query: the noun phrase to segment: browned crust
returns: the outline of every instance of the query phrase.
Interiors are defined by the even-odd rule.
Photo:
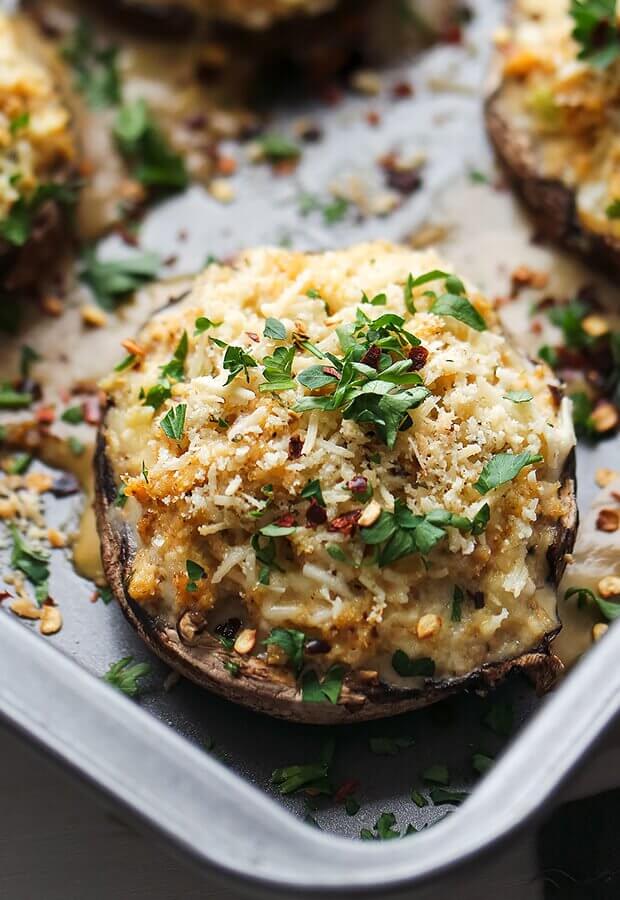
[[[561,626],[554,628],[538,646],[513,659],[486,665],[466,676],[444,681],[427,681],[422,689],[404,689],[393,687],[374,678],[366,679],[363,673],[351,672],[346,675],[339,703],[304,703],[291,673],[268,665],[260,659],[235,657],[240,667],[240,677],[233,677],[223,665],[230,656],[212,636],[203,633],[193,647],[183,643],[175,629],[157,619],[129,597],[125,589],[133,556],[132,536],[120,517],[113,512],[116,487],[112,468],[106,454],[104,423],[99,433],[95,457],[96,498],[95,508],[102,549],[103,566],[110,586],[126,617],[149,647],[169,665],[190,680],[230,700],[277,717],[312,724],[335,724],[382,718],[429,705],[463,689],[492,687],[514,670],[523,670],[531,676],[539,690],[546,690],[551,686],[562,664],[550,652],[550,643]],[[552,582],[557,586],[566,566],[566,554],[572,550],[576,534],[578,517],[575,496],[575,455],[573,450],[565,462],[562,491],[568,502],[569,512],[558,525],[548,556]]]
[[[533,136],[522,130],[516,130],[502,110],[503,90],[501,84],[488,98],[485,105],[485,118],[487,130],[494,147],[515,188],[525,203],[535,215],[542,235],[569,248],[595,264],[616,275],[620,274],[620,241],[610,236],[602,235],[585,228],[577,215],[575,192],[560,180],[542,176],[537,170],[532,146]]]

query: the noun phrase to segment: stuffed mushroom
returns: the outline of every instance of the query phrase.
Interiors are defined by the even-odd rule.
[[[510,25],[498,34],[500,83],[487,102],[487,127],[496,149],[528,205],[540,216],[542,226],[549,235],[614,270],[620,272],[620,136],[617,126],[617,112],[620,99],[620,29],[615,0],[602,0],[596,4],[580,0],[514,0]]]
[[[97,511],[106,576],[127,617],[157,654],[189,678],[233,700],[277,716],[318,723],[376,718],[431,703],[466,685],[494,683],[514,667],[529,668],[548,680],[556,665],[548,644],[558,630],[556,587],[575,537],[574,436],[569,402],[546,364],[527,360],[502,333],[494,307],[431,252],[417,253],[384,242],[319,255],[265,248],[245,252],[231,265],[209,265],[188,293],[152,318],[129,346],[131,353],[103,383],[109,399],[97,450]]]
[[[75,181],[76,149],[70,112],[60,92],[52,60],[45,46],[23,21],[0,15],[0,276],[6,288],[20,287],[34,282],[57,256],[60,245],[66,240],[66,212],[74,200],[74,190],[70,183]]]
[[[333,8],[338,0],[259,0],[249,3],[244,0],[171,0],[119,0],[123,5],[130,9],[142,10],[152,16],[158,16],[165,20],[176,19],[180,16],[204,16],[213,19],[227,21],[247,28],[260,29],[266,28],[284,19],[300,16],[317,15]]]

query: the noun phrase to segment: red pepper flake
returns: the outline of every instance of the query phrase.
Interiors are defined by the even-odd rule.
[[[375,110],[371,110],[366,113],[366,120],[369,126],[374,127],[378,127],[381,123],[381,115]]]
[[[261,342],[259,337],[256,333],[250,332],[246,332],[246,334],[253,342],[257,343]]]
[[[338,803],[344,802],[349,797],[356,793],[360,786],[360,782],[358,780],[350,779],[347,780],[339,787],[334,796],[335,801]]]
[[[408,358],[412,361],[412,371],[417,371],[423,368],[427,361],[429,353],[428,349],[421,345],[411,348],[408,354]]]
[[[402,80],[395,83],[392,88],[392,96],[396,99],[406,99],[414,95],[414,89],[410,82]]]
[[[378,370],[378,367],[381,355],[381,349],[376,345],[372,345],[365,354],[360,361],[363,364],[371,367]]]
[[[35,417],[38,424],[45,425],[51,425],[55,420],[56,415],[54,406],[42,406],[37,409],[35,413]]]
[[[362,511],[358,509],[356,510],[352,510],[337,517],[329,524],[329,531],[334,532],[339,532],[349,537],[353,534],[355,530]]]
[[[368,488],[368,481],[366,477],[362,476],[356,476],[348,481],[347,486],[348,490],[352,493],[359,493],[361,494],[366,492]]]
[[[463,32],[461,26],[456,23],[447,26],[440,35],[440,41],[444,43],[455,45],[456,44],[461,44],[463,39]]]
[[[3,590],[1,591],[0,592],[0,602],[12,596],[8,591]]]
[[[336,368],[332,367],[325,366],[323,369],[324,374],[340,379],[340,372]]]
[[[321,506],[314,497],[310,499],[310,504],[306,512],[306,517],[308,524],[312,527],[316,527],[325,523],[327,519],[327,513],[324,507]]]
[[[294,435],[289,439],[288,452],[288,459],[298,459],[302,454],[303,441],[299,435]]]
[[[233,157],[222,155],[217,157],[216,166],[218,173],[224,176],[231,176],[236,172],[237,166],[236,160]]]
[[[282,516],[276,520],[275,524],[281,527],[292,527],[296,525],[295,516],[291,513],[287,513]]]
[[[101,404],[98,396],[93,395],[85,399],[82,404],[82,409],[85,421],[91,425],[98,425],[101,420]]]

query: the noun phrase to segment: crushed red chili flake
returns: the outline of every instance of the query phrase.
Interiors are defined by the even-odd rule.
[[[372,127],[378,127],[381,123],[381,116],[376,110],[371,110],[366,113],[366,120],[368,124]]]
[[[365,493],[368,488],[368,479],[363,476],[356,476],[347,482],[347,489],[353,493]]]
[[[439,37],[441,42],[449,44],[461,44],[463,39],[463,32],[461,26],[458,24],[454,23],[447,26],[442,32]]]
[[[324,374],[329,375],[338,379],[340,379],[340,374],[336,368],[332,367],[325,366],[323,369]]]
[[[414,87],[407,81],[402,80],[395,83],[392,87],[392,96],[396,99],[405,99],[414,95]]]
[[[298,459],[302,455],[303,441],[299,435],[294,435],[289,439],[288,452],[288,459]]]
[[[256,333],[250,332],[246,332],[246,334],[253,342],[257,343],[261,342],[259,337]]]
[[[360,782],[358,780],[350,779],[347,780],[339,787],[334,796],[334,800],[338,803],[344,802],[349,797],[356,793],[360,786]]]
[[[329,523],[329,531],[334,532],[339,532],[349,537],[353,534],[355,530],[362,511],[358,509],[359,510],[352,510],[337,517]]]
[[[281,527],[292,527],[296,525],[295,516],[291,513],[287,513],[280,517],[275,521],[275,524]]]
[[[55,420],[56,415],[54,406],[43,406],[36,409],[35,416],[37,422],[42,425],[47,425],[52,424]]]
[[[376,345],[372,345],[360,360],[362,364],[369,366],[377,370],[381,356],[381,349]]]
[[[408,353],[408,357],[412,362],[412,371],[417,371],[423,368],[427,361],[429,353],[428,349],[421,345],[410,348]]]
[[[94,425],[98,425],[101,420],[101,405],[99,396],[94,395],[86,398],[82,404],[82,409],[85,421],[89,424]]]
[[[306,517],[308,524],[312,527],[316,527],[326,522],[327,518],[327,513],[324,507],[321,506],[314,497],[310,499],[310,504],[306,512]]]

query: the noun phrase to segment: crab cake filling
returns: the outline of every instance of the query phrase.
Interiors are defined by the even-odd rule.
[[[236,603],[245,626],[258,632],[253,652],[272,658],[263,641],[276,629],[287,629],[321,652],[320,662],[380,670],[386,679],[412,675],[461,676],[486,663],[510,659],[540,645],[557,626],[554,591],[547,555],[570,503],[562,488],[564,464],[575,442],[570,411],[549,368],[521,357],[501,331],[494,308],[477,291],[461,282],[433,252],[419,253],[382,242],[317,255],[262,248],[244,253],[232,266],[211,265],[198,277],[189,295],[151,320],[137,338],[133,352],[104,383],[110,403],[102,436],[118,489],[114,514],[136,534],[136,551],[127,585],[129,597],[171,623],[192,609],[215,619],[221,604]]]
[[[16,21],[0,14],[0,237],[10,245],[19,246],[27,242],[37,210],[47,201],[67,202],[67,188],[62,183],[76,155],[69,111],[62,99],[50,68],[37,56],[35,40]]]
[[[515,135],[526,135],[529,156],[542,177],[558,179],[575,192],[577,215],[582,225],[596,233],[620,240],[620,136],[617,125],[620,102],[620,24],[617,19],[615,0],[603,0],[596,4],[574,0],[515,0],[510,26],[499,35],[504,84],[502,104],[505,118],[513,124]]]

